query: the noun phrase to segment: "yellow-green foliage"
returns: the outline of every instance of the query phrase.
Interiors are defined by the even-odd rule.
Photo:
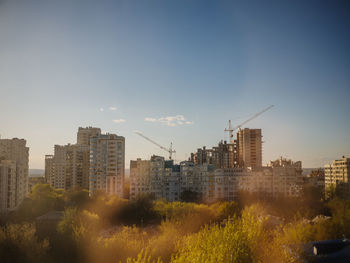
[[[265,239],[263,228],[263,218],[258,218],[254,212],[254,208],[249,208],[244,211],[241,218],[235,217],[229,219],[225,225],[216,224],[211,227],[207,226],[197,233],[189,236],[179,243],[177,254],[173,258],[172,262],[176,263],[185,262],[196,262],[200,263],[207,262],[220,262],[224,263],[229,262],[258,262],[261,246]]]
[[[0,228],[0,262],[41,262],[44,258],[46,254],[48,247],[48,240],[39,241],[35,235],[35,227],[30,224],[12,224]]]
[[[119,232],[115,234],[108,238],[100,237],[96,239],[92,250],[88,251],[89,259],[93,262],[117,262],[121,261],[124,262],[127,258],[138,254],[147,244],[148,236],[146,232],[136,227],[123,227]]]

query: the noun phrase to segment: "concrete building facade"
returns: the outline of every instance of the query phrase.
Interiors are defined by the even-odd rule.
[[[196,165],[209,164],[213,165],[217,168],[230,168],[239,167],[238,150],[236,141],[233,143],[228,143],[225,141],[220,141],[217,146],[216,146],[208,150],[204,145],[203,148],[198,148],[196,153],[191,153],[190,161]]]
[[[22,139],[15,138],[13,139],[0,139],[0,149],[1,173],[2,183],[0,187],[3,190],[0,196],[0,203],[6,202],[0,207],[9,207],[5,209],[12,209],[18,207],[27,195],[28,191],[28,173],[29,153],[29,149],[26,145],[26,140]],[[8,190],[5,191],[6,186]]]
[[[71,144],[66,145],[55,145],[54,150],[54,156],[47,155],[45,159],[45,175],[48,179],[48,183],[52,186],[57,189],[62,189],[66,190],[73,189],[88,189],[89,185],[89,146],[85,145]]]
[[[253,129],[245,128],[239,130],[237,134],[237,139],[239,155],[239,163],[241,167],[262,167],[262,136],[261,129]]]
[[[16,164],[14,161],[6,160],[0,160],[0,213],[5,212],[6,212],[15,208],[16,206]]]
[[[116,134],[110,134],[101,134],[90,138],[90,157],[89,180],[89,190],[91,195],[98,190],[103,191],[111,195],[118,195],[119,197],[123,197],[124,180],[125,172],[125,138],[121,136],[117,136]]]
[[[257,168],[223,168],[215,169],[214,165],[207,164],[197,165],[189,161],[182,162],[178,165],[174,165],[172,160],[167,161],[162,157],[156,156],[152,156],[151,160],[143,160],[139,159],[130,162],[130,195],[131,199],[135,199],[139,194],[150,194],[157,199],[163,199],[169,201],[176,201],[181,200],[183,191],[188,191],[197,193],[203,202],[213,202],[217,200],[227,200],[231,201],[236,200],[240,191],[243,191],[268,197],[269,198],[277,198],[280,196],[298,196],[301,191],[302,180],[301,175],[301,162],[294,162],[282,158],[275,161],[270,162],[269,166]]]
[[[80,127],[78,128],[77,137],[77,144],[80,145],[90,145],[90,138],[95,136],[99,136],[101,134],[101,130],[100,128],[92,127],[88,127],[82,128],[84,127]]]
[[[350,156],[346,157],[344,155],[341,159],[335,160],[330,164],[325,165],[324,169],[325,177],[325,189],[326,195],[329,195],[330,188],[334,188],[341,197],[345,199],[350,199]]]

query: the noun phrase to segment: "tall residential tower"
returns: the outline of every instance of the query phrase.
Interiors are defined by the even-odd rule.
[[[108,194],[115,194],[123,198],[124,179],[125,173],[125,138],[121,136],[117,136],[116,134],[111,134],[107,133],[91,137],[90,142],[90,165],[89,188],[90,194],[92,194],[98,190],[104,191]]]
[[[17,207],[23,201],[27,194],[28,190],[28,171],[29,153],[29,149],[26,145],[26,140],[22,139],[15,138],[13,139],[0,139],[0,211],[5,211],[13,209]]]

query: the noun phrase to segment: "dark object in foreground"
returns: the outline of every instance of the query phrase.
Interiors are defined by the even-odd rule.
[[[323,241],[311,242],[306,246],[312,249],[308,249],[309,259],[308,262],[326,263],[331,262],[342,263],[346,263],[350,262],[350,240],[346,239],[339,239],[335,240],[327,240]]]

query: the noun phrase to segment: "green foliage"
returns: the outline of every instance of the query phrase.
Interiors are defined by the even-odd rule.
[[[259,199],[251,194],[246,200],[241,198],[238,202],[217,202],[209,205],[186,202],[175,202],[155,201],[149,196],[140,196],[135,200],[131,201],[102,193],[89,197],[86,190],[77,190],[64,192],[55,190],[47,185],[35,185],[33,192],[17,211],[2,217],[3,225],[0,229],[0,262],[46,262],[59,263],[80,262],[85,263],[104,262],[108,263],[123,262],[151,263],[174,262],[262,262],[270,263],[299,262],[304,258],[302,246],[310,241],[350,237],[350,202],[337,198],[326,201],[320,199],[317,191],[304,192],[301,198],[281,198],[277,201],[270,199]],[[9,220],[16,221],[32,221],[38,216],[64,206],[64,216],[57,226],[57,231],[50,235],[48,240],[38,240],[33,225],[27,224],[8,224]],[[278,226],[269,224],[269,215],[274,215],[287,219]],[[331,218],[314,221],[308,220],[323,212]]]
[[[1,262],[6,263],[17,263],[32,262],[44,262],[48,248],[48,240],[39,241],[35,234],[35,229],[33,225],[29,224],[11,224],[0,228],[0,258]]]
[[[31,193],[28,198],[24,200],[17,211],[15,221],[25,221],[29,222],[34,220],[35,218],[48,212],[54,210],[63,210],[64,205],[64,201],[62,193],[54,189],[48,184],[36,184],[33,188]]]
[[[87,207],[90,202],[89,191],[84,189],[82,190],[70,190],[65,192],[64,196],[65,202],[71,206],[75,206],[81,209]]]
[[[197,233],[186,237],[179,245],[178,253],[174,257],[172,262],[176,263],[185,262],[196,262],[200,263],[205,262],[258,262],[260,258],[259,253],[260,247],[265,238],[263,230],[263,219],[258,217],[254,214],[253,207],[244,211],[241,218],[235,217],[229,219],[225,225],[216,224],[211,227],[207,226]]]
[[[181,201],[186,202],[200,202],[201,198],[200,194],[197,192],[189,190],[185,190],[181,193],[180,197]]]
[[[125,205],[115,219],[128,225],[135,225],[144,226],[150,224],[155,224],[160,222],[160,217],[154,208],[154,203],[151,197],[147,195],[140,195],[134,200]]]

